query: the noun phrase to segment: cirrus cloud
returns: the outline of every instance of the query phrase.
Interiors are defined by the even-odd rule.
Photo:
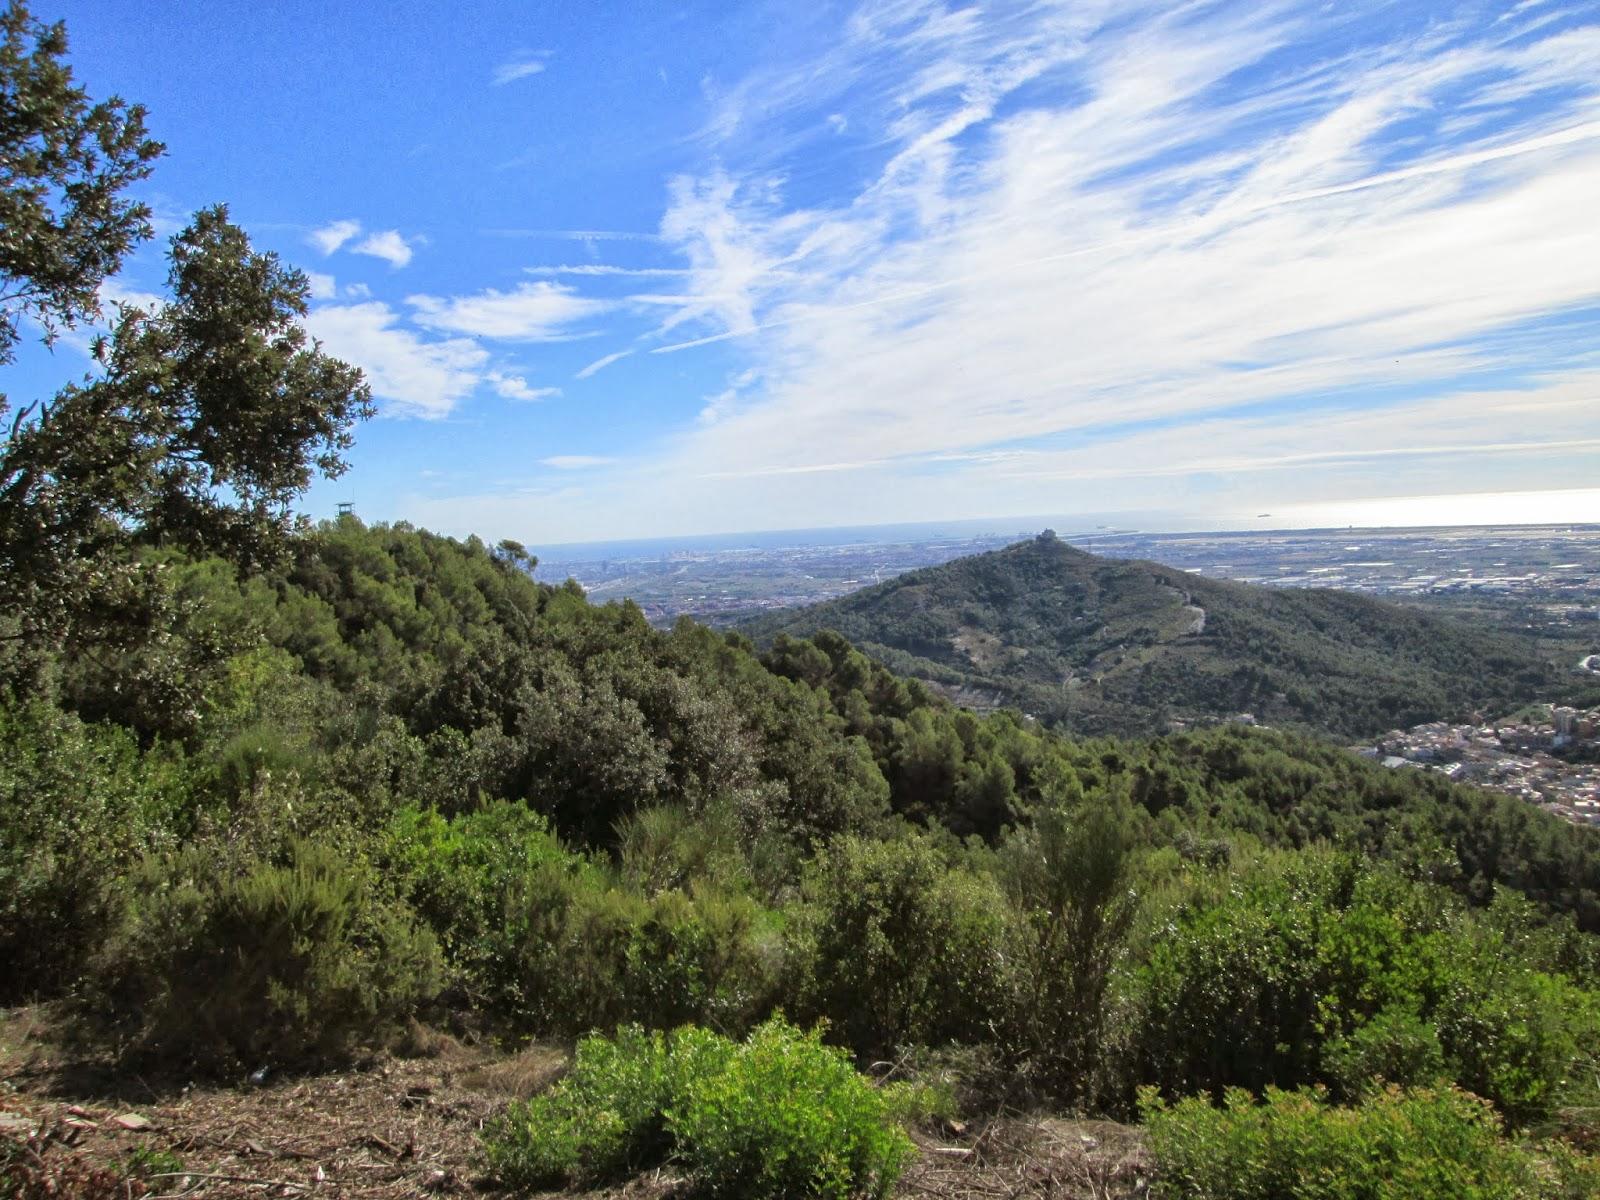
[[[469,338],[428,339],[403,326],[398,315],[385,303],[374,301],[351,305],[323,305],[312,310],[305,323],[328,352],[362,369],[376,396],[389,402],[390,410],[399,414],[434,419],[445,417],[484,381],[490,354]]]
[[[581,296],[569,288],[549,282],[525,283],[506,291],[491,288],[473,295],[442,297],[418,293],[407,298],[417,324],[433,329],[501,340],[533,342],[555,340],[568,336],[567,326],[611,307],[607,303]]]

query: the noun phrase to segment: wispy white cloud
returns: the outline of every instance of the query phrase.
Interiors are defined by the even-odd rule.
[[[490,383],[497,394],[503,398],[525,402],[532,402],[561,395],[560,389],[551,387],[539,388],[529,385],[524,376],[493,372],[488,377]]]
[[[523,55],[511,59],[496,67],[492,75],[493,86],[503,86],[542,72],[546,69],[545,54]]]
[[[1276,407],[1266,425],[1294,444],[1308,437],[1299,398],[1365,389],[1458,391],[1476,373],[1529,366],[1486,341],[1499,331],[1600,301],[1590,209],[1600,190],[1600,41],[1572,33],[1498,46],[1444,25],[1334,58],[1314,55],[1335,24],[1361,15],[1299,6],[1116,6],[992,13],[909,3],[867,6],[853,33],[859,61],[896,62],[882,168],[842,202],[811,208],[788,204],[764,156],[742,169],[737,155],[674,184],[661,232],[691,264],[683,289],[650,299],[668,305],[658,350],[731,339],[759,373],[755,385],[713,400],[670,455],[674,470],[726,483],[729,463],[763,478],[854,469],[882,478],[891,465],[946,454],[944,473],[1021,480],[1019,462],[960,458],[993,448],[1089,434],[1134,422],[1172,424],[1175,471],[1238,470],[1196,456],[1196,431],[1220,412]],[[1539,105],[1511,104],[1485,129],[1428,134],[1459,109],[1538,89]],[[760,144],[762,115],[747,110],[718,136]],[[1063,99],[1013,98],[1047,76]],[[1097,459],[1096,476],[1117,472],[1120,459]],[[1379,395],[1366,403],[1379,414],[1396,403]],[[1511,440],[1484,436],[1475,455]]]
[[[618,460],[610,457],[582,455],[556,455],[539,460],[541,465],[558,470],[581,470],[597,468],[614,464]]]
[[[594,229],[554,229],[497,227],[480,230],[485,236],[588,242],[624,241],[653,242],[660,240],[659,235],[653,232]]]
[[[588,364],[579,370],[574,376],[578,379],[587,379],[609,366],[632,355],[634,351],[630,349],[627,349],[606,355]]]
[[[133,286],[124,279],[113,277],[105,281],[99,289],[98,296],[102,309],[108,313],[120,307],[138,308],[152,313],[166,301],[161,294]]]
[[[445,417],[484,381],[490,354],[468,337],[430,340],[405,327],[390,306],[376,301],[351,305],[325,305],[314,308],[306,320],[308,328],[329,353],[362,368],[377,397],[389,402],[390,412],[427,418]]]
[[[550,341],[570,335],[570,325],[608,309],[605,301],[586,298],[563,285],[542,282],[522,284],[507,291],[492,289],[473,295],[445,297],[419,294],[406,298],[417,324],[428,328],[489,338],[516,341]]]
[[[535,276],[647,277],[664,278],[682,277],[690,273],[688,269],[672,267],[628,267],[605,264],[579,264],[575,265],[551,265],[526,267],[523,272]]]
[[[608,295],[605,328],[621,345],[575,373],[587,381],[626,355],[656,351],[702,400],[670,406],[679,425],[651,457],[610,465],[605,484],[562,499],[563,537],[1130,508],[1255,514],[1360,497],[1591,488],[1600,434],[1600,287],[1592,212],[1600,187],[1600,25],[1579,0],[1543,0],[1499,14],[1486,6],[1297,0],[1179,4],[1150,0],[964,5],[936,0],[863,0],[842,31],[802,57],[787,43],[743,78],[705,80],[705,123],[670,182],[658,231],[505,229],[501,236],[582,242],[596,263],[529,267],[579,298]],[[550,504],[538,475],[519,492],[431,498],[422,514],[451,528],[539,529]],[[491,292],[415,310],[445,334],[517,326],[517,292]],[[650,241],[648,267],[598,262],[632,241]],[[528,328],[563,334],[571,322],[530,319]]]
[[[397,269],[407,266],[413,258],[413,244],[400,234],[398,230],[387,230],[372,233],[350,247],[352,252],[385,260]]]
[[[361,232],[361,223],[353,219],[340,219],[313,231],[307,235],[307,241],[325,256],[333,254]]]
[[[306,272],[310,297],[315,300],[330,300],[336,298],[338,294],[337,282],[333,275],[319,272]]]

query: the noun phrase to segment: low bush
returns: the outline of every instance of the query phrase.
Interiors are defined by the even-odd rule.
[[[788,932],[789,994],[803,1019],[828,1021],[841,1040],[861,1056],[883,1056],[914,1044],[975,1043],[992,1039],[996,1023],[1009,1011],[1014,987],[1011,966],[1017,958],[1012,910],[994,879],[947,865],[929,838],[911,837],[886,843],[843,837],[818,856],[806,877],[803,901]]]
[[[100,1017],[131,1037],[134,1053],[171,1064],[230,1071],[264,1064],[309,1065],[341,1059],[358,1046],[381,1040],[439,988],[439,958],[434,936],[417,926],[406,907],[383,898],[370,869],[326,845],[296,840],[281,862],[253,858],[232,864],[208,846],[197,846],[147,864],[126,881],[122,923],[102,949],[94,998]]]
[[[1532,970],[1510,958],[1497,955],[1489,962],[1475,955],[1456,973],[1455,984],[1439,1006],[1435,1018],[1458,1084],[1493,1101],[1508,1121],[1521,1126],[1543,1120],[1564,1104],[1594,1103],[1597,1085],[1594,1064],[1600,1037],[1600,997],[1556,976]]]
[[[1559,1146],[1546,1151],[1504,1138],[1497,1117],[1489,1103],[1455,1089],[1384,1090],[1356,1107],[1333,1107],[1321,1090],[1268,1091],[1262,1103],[1240,1089],[1229,1090],[1220,1108],[1199,1097],[1168,1105],[1149,1088],[1140,1097],[1158,1175],[1154,1194],[1167,1200],[1558,1200],[1595,1194],[1587,1189],[1600,1179],[1600,1164]]]
[[[445,944],[462,997],[517,1029],[544,1034],[571,1033],[635,1022],[663,1028],[694,1021],[741,1033],[768,1010],[777,974],[776,938],[767,936],[763,911],[746,896],[721,892],[708,884],[693,891],[665,890],[650,896],[617,883],[605,866],[560,844],[541,817],[519,804],[496,804],[447,820],[435,813],[404,809],[391,824],[389,859],[402,888]]]
[[[507,1187],[534,1188],[595,1185],[668,1160],[681,1166],[702,1194],[762,1198],[884,1196],[892,1186],[912,1144],[890,1118],[887,1098],[853,1069],[843,1052],[823,1045],[817,1033],[805,1034],[778,1018],[763,1024],[742,1044],[690,1026],[665,1035],[626,1027],[613,1039],[591,1037],[580,1043],[571,1073],[548,1093],[511,1106],[484,1134],[484,1152],[492,1175]]]
[[[817,1033],[803,1034],[779,1020],[759,1026],[744,1045],[709,1069],[688,1074],[682,1097],[668,1115],[680,1160],[708,1194],[735,1197],[843,1197],[888,1195],[911,1148],[908,1137],[888,1120],[884,1096],[855,1071],[842,1050],[823,1045]]]
[[[184,760],[160,750],[141,756],[132,734],[112,726],[88,724],[43,702],[0,705],[0,1004],[60,992],[74,982],[115,916],[111,881],[146,851],[171,840],[188,798]]]
[[[1123,1077],[1159,1085],[1168,1097],[1204,1091],[1219,1098],[1225,1089],[1331,1085],[1342,1100],[1358,1097],[1376,1081],[1405,1085],[1451,1082],[1492,1102],[1507,1121],[1521,1127],[1546,1119],[1560,1106],[1591,1101],[1593,1048],[1600,1040],[1600,1008],[1594,995],[1527,956],[1538,947],[1517,945],[1441,888],[1411,881],[1343,854],[1312,851],[1274,856],[1231,877],[1226,893],[1216,894],[1209,882],[1153,925],[1141,963],[1124,982]]]
[[[547,1188],[605,1182],[665,1159],[672,1147],[665,1114],[678,1097],[680,1081],[673,1076],[688,1071],[687,1061],[722,1049],[718,1039],[688,1028],[668,1035],[631,1026],[620,1029],[614,1038],[591,1036],[579,1042],[571,1070],[551,1091],[511,1105],[501,1118],[484,1132],[484,1151],[492,1175],[514,1187]]]

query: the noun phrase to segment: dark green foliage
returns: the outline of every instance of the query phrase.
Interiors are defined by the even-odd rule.
[[[1170,1107],[1148,1094],[1143,1103],[1157,1174],[1156,1195],[1173,1200],[1560,1200],[1592,1195],[1600,1183],[1600,1163],[1553,1145],[1544,1155],[1503,1137],[1492,1109],[1474,1097],[1455,1090],[1384,1090],[1356,1108],[1333,1108],[1320,1093],[1271,1091],[1260,1104],[1244,1091],[1231,1092],[1220,1109],[1201,1099],[1188,1099]]]
[[[521,805],[497,804],[447,821],[436,814],[405,810],[395,819],[390,866],[422,916],[439,932],[450,958],[460,999],[525,1030],[574,1033],[636,1021],[662,1028],[693,1020],[732,1030],[746,1029],[770,1003],[776,969],[764,929],[766,917],[750,899],[702,885],[691,894],[671,888],[644,895],[617,883],[605,867],[559,845],[541,818]]]
[[[802,840],[869,825],[882,817],[888,792],[865,747],[838,736],[817,697],[765,672],[750,654],[691,624],[664,635],[651,629],[633,605],[594,609],[565,589],[539,588],[511,562],[470,540],[466,545],[404,528],[367,530],[350,518],[303,540],[265,634],[340,688],[366,691],[429,745],[428,777],[459,780],[458,790],[431,797],[441,808],[456,809],[488,794],[527,802],[551,817],[560,835],[591,846],[612,844],[616,825],[641,808],[664,805],[737,811],[750,837],[769,831]]]
[[[39,321],[48,338],[99,314],[98,289],[132,247],[151,236],[149,207],[123,197],[126,187],[147,177],[164,147],[145,136],[144,108],[115,99],[93,104],[64,61],[68,41],[64,26],[39,24],[20,0],[13,0],[0,15],[0,366],[12,360],[19,317]]]
[[[66,389],[13,424],[0,453],[0,595],[26,641],[40,646],[64,639],[76,654],[97,646],[121,652],[163,632],[171,622],[170,595],[155,565],[133,552],[136,544],[160,541],[254,566],[277,555],[294,522],[290,505],[316,474],[332,477],[342,472],[352,423],[372,413],[369,392],[358,371],[319,352],[304,332],[307,280],[269,254],[257,254],[221,207],[201,212],[171,243],[170,300],[153,311],[124,307],[109,338],[98,345],[98,376]]]
[[[1447,1078],[1490,1100],[1513,1123],[1540,1119],[1587,1087],[1585,1064],[1600,1033],[1596,996],[1516,950],[1492,924],[1468,913],[1442,889],[1361,867],[1349,857],[1319,853],[1282,858],[1197,889],[1153,922],[1144,961],[1131,976],[1131,1025],[1125,1031],[1132,1079],[1160,1084],[1168,1095],[1329,1082],[1356,1096],[1378,1079],[1413,1085]]]
[[[1014,1051],[1030,1064],[1037,1084],[1054,1097],[1083,1101],[1102,1092],[1103,1044],[1107,991],[1137,909],[1129,878],[1131,841],[1130,815],[1118,798],[1100,796],[1083,802],[1073,810],[1050,808],[1036,813],[1031,826],[1016,833],[1002,848],[1002,877],[1021,921],[1015,963]]]
[[[438,989],[439,958],[432,934],[417,927],[406,908],[384,899],[369,869],[327,845],[295,841],[281,864],[248,857],[238,862],[200,845],[152,862],[125,882],[122,921],[96,963],[104,1018],[127,1020],[136,1054],[223,1070],[250,1069],[267,1063],[295,1065],[338,1060],[359,1046],[380,1041]]]
[[[1315,738],[1285,732],[1226,728],[1168,737],[1135,747],[1118,746],[1113,764],[1102,758],[1100,767],[1133,774],[1135,796],[1173,835],[1248,832],[1275,846],[1302,847],[1326,841],[1387,859],[1410,873],[1447,884],[1477,904],[1489,904],[1497,886],[1511,887],[1555,911],[1573,914],[1583,929],[1600,932],[1600,830],[1573,826],[1519,799],[1498,793],[1453,785],[1433,772],[1391,771]]]
[[[908,1045],[989,1041],[1011,1004],[1009,964],[1014,952],[1015,933],[1004,897],[992,879],[948,866],[927,839],[911,837],[879,843],[846,838],[821,851],[809,870],[789,936],[790,992],[796,1011],[807,1018],[827,1018],[836,1036],[862,1056],[882,1056]]]
[[[71,984],[115,916],[114,887],[117,877],[137,863],[140,854],[171,842],[185,808],[186,779],[182,760],[159,751],[140,757],[135,741],[125,730],[86,724],[41,702],[24,705],[0,705],[0,1003],[54,993]]]
[[[897,671],[991,702],[996,698],[1074,732],[1136,734],[1164,731],[1173,719],[1216,719],[1247,711],[1261,718],[1341,735],[1360,735],[1531,698],[1559,680],[1553,665],[1529,660],[1523,647],[1502,635],[1383,601],[1333,591],[1267,588],[1208,579],[1147,562],[1097,558],[1051,537],[909,573],[841,599],[753,620],[745,628],[758,639],[835,630]],[[816,658],[774,645],[775,670],[816,673]]]
[[[549,1093],[512,1106],[483,1136],[489,1169],[501,1183],[522,1189],[603,1183],[667,1160],[686,1170],[697,1194],[753,1198],[817,1197],[829,1200],[886,1195],[912,1145],[889,1119],[884,1097],[854,1070],[842,1054],[779,1019],[760,1026],[742,1045],[689,1026],[665,1035],[626,1027],[613,1039],[589,1038],[580,1043],[571,1072]]]

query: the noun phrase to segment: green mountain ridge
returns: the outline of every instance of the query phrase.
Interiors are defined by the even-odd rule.
[[[1075,732],[1137,734],[1249,713],[1260,720],[1355,737],[1425,721],[1503,707],[1546,694],[1558,684],[1558,671],[1511,636],[1366,596],[1326,589],[1278,589],[1207,578],[1152,562],[1098,557],[1045,534],[1014,546],[911,572],[841,599],[756,619],[742,628],[759,642],[833,629],[898,672],[920,678],[977,707],[1010,705]]]

